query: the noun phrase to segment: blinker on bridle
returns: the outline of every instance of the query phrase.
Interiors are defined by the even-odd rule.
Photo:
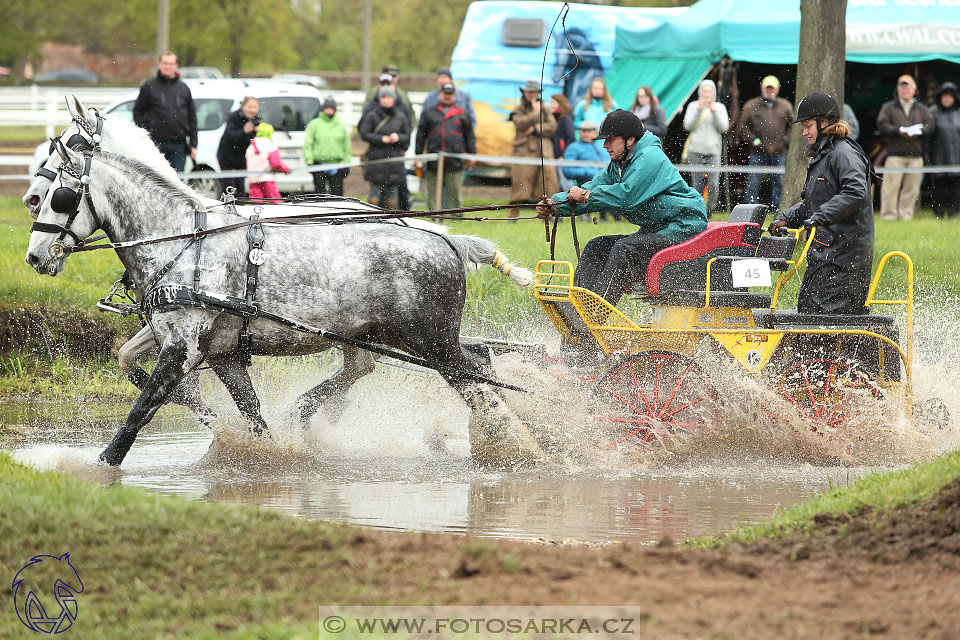
[[[82,172],[78,172],[66,162],[60,165],[58,172],[61,176],[65,173],[77,179],[80,184],[78,189],[60,185],[51,195],[50,206],[55,213],[67,214],[67,221],[63,226],[54,224],[35,221],[30,230],[51,233],[60,233],[59,237],[50,247],[49,251],[53,257],[57,258],[65,256],[63,241],[66,235],[70,235],[78,245],[83,244],[83,240],[72,231],[71,227],[79,212],[80,203],[85,196],[88,200],[88,204],[91,210],[91,214],[95,216],[89,193],[90,173],[93,155],[91,151],[84,151]]]
[[[74,117],[73,122],[88,135],[89,139],[78,132],[69,137],[65,145],[68,148],[76,151],[89,152],[100,150],[104,120],[97,109],[93,109],[96,116],[96,126],[92,127],[81,117]],[[57,176],[56,172],[40,167],[35,174],[36,177],[42,177],[53,182]],[[52,156],[55,151],[55,144],[56,138],[51,138],[48,152],[48,156]]]

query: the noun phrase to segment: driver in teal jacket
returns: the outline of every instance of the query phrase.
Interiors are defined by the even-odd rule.
[[[597,212],[618,213],[640,228],[633,235],[609,235],[597,237],[586,244],[575,273],[574,284],[596,293],[615,306],[629,282],[645,285],[647,265],[654,254],[663,249],[687,240],[707,229],[707,216],[704,198],[687,184],[662,150],[660,139],[652,133],[646,132],[639,118],[631,112],[619,109],[607,115],[601,124],[600,135],[611,162],[590,181],[537,203],[537,216],[546,220],[555,215],[565,216]]]

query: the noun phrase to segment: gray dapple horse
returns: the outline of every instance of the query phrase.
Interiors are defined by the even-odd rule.
[[[502,406],[502,401],[486,386],[469,383],[462,373],[481,375],[489,362],[460,346],[459,330],[465,295],[465,267],[470,264],[491,264],[497,251],[492,242],[467,236],[443,236],[420,229],[370,222],[349,224],[265,225],[264,249],[269,257],[260,268],[257,301],[265,310],[346,336],[400,349],[437,364],[441,373],[475,411]],[[41,274],[57,275],[64,267],[65,256],[55,257],[57,242],[71,246],[74,241],[53,230],[68,226],[80,238],[102,228],[113,242],[140,240],[193,232],[195,211],[203,205],[190,189],[136,160],[103,151],[85,155],[66,149],[58,140],[55,149],[62,161],[51,189],[39,207],[38,223],[46,228],[32,231],[25,261]],[[135,439],[185,374],[206,360],[217,372],[246,416],[256,423],[260,408],[248,380],[222,373],[223,363],[235,361],[242,319],[228,313],[177,305],[163,305],[148,309],[150,324],[161,345],[158,361],[125,423],[99,458],[119,466]],[[208,235],[202,244],[201,290],[222,295],[243,296],[249,247],[244,231]],[[296,355],[322,351],[334,345],[329,340],[256,317],[249,322],[253,355]],[[309,418],[321,404],[337,413],[351,384],[373,370],[373,359],[367,352],[345,349],[342,371],[300,396],[304,418]],[[139,288],[144,289],[188,241],[119,248],[116,252]],[[539,461],[544,455],[520,420],[512,419],[495,434],[499,460],[483,460],[510,466]],[[156,286],[192,284],[195,264],[193,259],[180,259],[157,281]],[[237,217],[218,207],[207,212],[209,229],[238,221]],[[517,284],[530,281],[530,272],[516,269],[509,274]],[[64,193],[77,211],[71,224],[64,206]],[[471,435],[473,452],[485,445]]]
[[[91,149],[98,143],[101,149],[140,160],[171,181],[177,180],[176,173],[149,138],[145,131],[124,118],[111,115],[100,116],[95,110],[86,108],[74,94],[65,99],[72,120],[58,138],[69,147],[80,147]],[[150,326],[146,326],[120,348],[118,354],[120,367],[141,391],[150,375],[136,363],[137,358],[154,350],[158,344]],[[52,153],[21,200],[35,219],[53,181],[49,176],[55,174],[60,161],[59,154]],[[168,401],[186,406],[193,410],[202,422],[207,423],[216,413],[202,401],[198,392],[197,373],[192,373],[168,396]],[[251,384],[243,379],[249,377],[243,361],[223,359],[216,372],[219,377],[240,381],[245,388],[252,388]],[[270,205],[268,209],[271,217],[301,214],[305,210],[298,206]],[[372,205],[350,201],[328,203],[330,206],[357,212],[376,210]],[[442,233],[446,232],[444,227],[422,220],[412,219],[408,222],[396,220],[390,221],[395,224],[406,224]],[[245,415],[253,409],[250,398],[246,398],[238,406]],[[206,206],[216,206],[220,202],[196,194],[197,199]],[[252,206],[237,206],[238,213],[249,216],[254,210]],[[263,429],[263,421],[258,412],[254,423],[257,429]]]

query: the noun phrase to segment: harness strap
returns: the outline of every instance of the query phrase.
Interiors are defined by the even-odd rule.
[[[202,237],[198,236],[196,243],[196,255],[194,273],[194,291],[200,291],[201,265]],[[205,208],[197,208],[195,211],[195,233],[199,234],[200,232],[204,231],[207,221],[207,213]]]
[[[57,176],[56,172],[49,170],[44,167],[40,167],[35,174],[36,177],[42,177],[53,182]]]
[[[264,262],[265,256],[262,247],[265,239],[265,235],[261,224],[254,224],[248,227],[248,241],[250,248],[248,255],[247,274],[245,297],[246,303],[250,306],[254,303],[258,279],[258,267]],[[248,367],[251,363],[251,338],[249,332],[249,317],[244,316],[242,327],[238,342],[238,350],[241,356],[246,362]],[[250,220],[259,220],[259,215],[252,214]]]
[[[49,233],[61,233],[61,240],[65,234],[69,234],[79,246],[82,244],[83,240],[67,227],[63,227],[59,225],[34,221],[31,227],[31,231],[37,231]]]

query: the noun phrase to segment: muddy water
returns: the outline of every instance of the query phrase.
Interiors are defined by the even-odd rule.
[[[239,427],[218,424],[216,437],[183,410],[165,408],[142,434],[120,470],[96,465],[96,457],[125,416],[126,407],[112,407],[54,422],[49,421],[63,406],[7,407],[0,420],[34,427],[14,448],[18,459],[110,485],[117,483],[200,500],[250,503],[298,516],[390,529],[449,532],[524,539],[653,542],[665,536],[680,539],[727,530],[739,523],[759,521],[813,493],[863,474],[867,469],[774,464],[767,460],[669,465],[650,468],[612,461],[600,468],[561,464],[526,472],[481,471],[471,462],[465,433],[448,434],[445,452],[435,452],[422,426],[410,420],[422,406],[402,406],[391,424],[371,424],[372,430],[329,430],[311,443],[280,440],[264,450],[249,446]]]

